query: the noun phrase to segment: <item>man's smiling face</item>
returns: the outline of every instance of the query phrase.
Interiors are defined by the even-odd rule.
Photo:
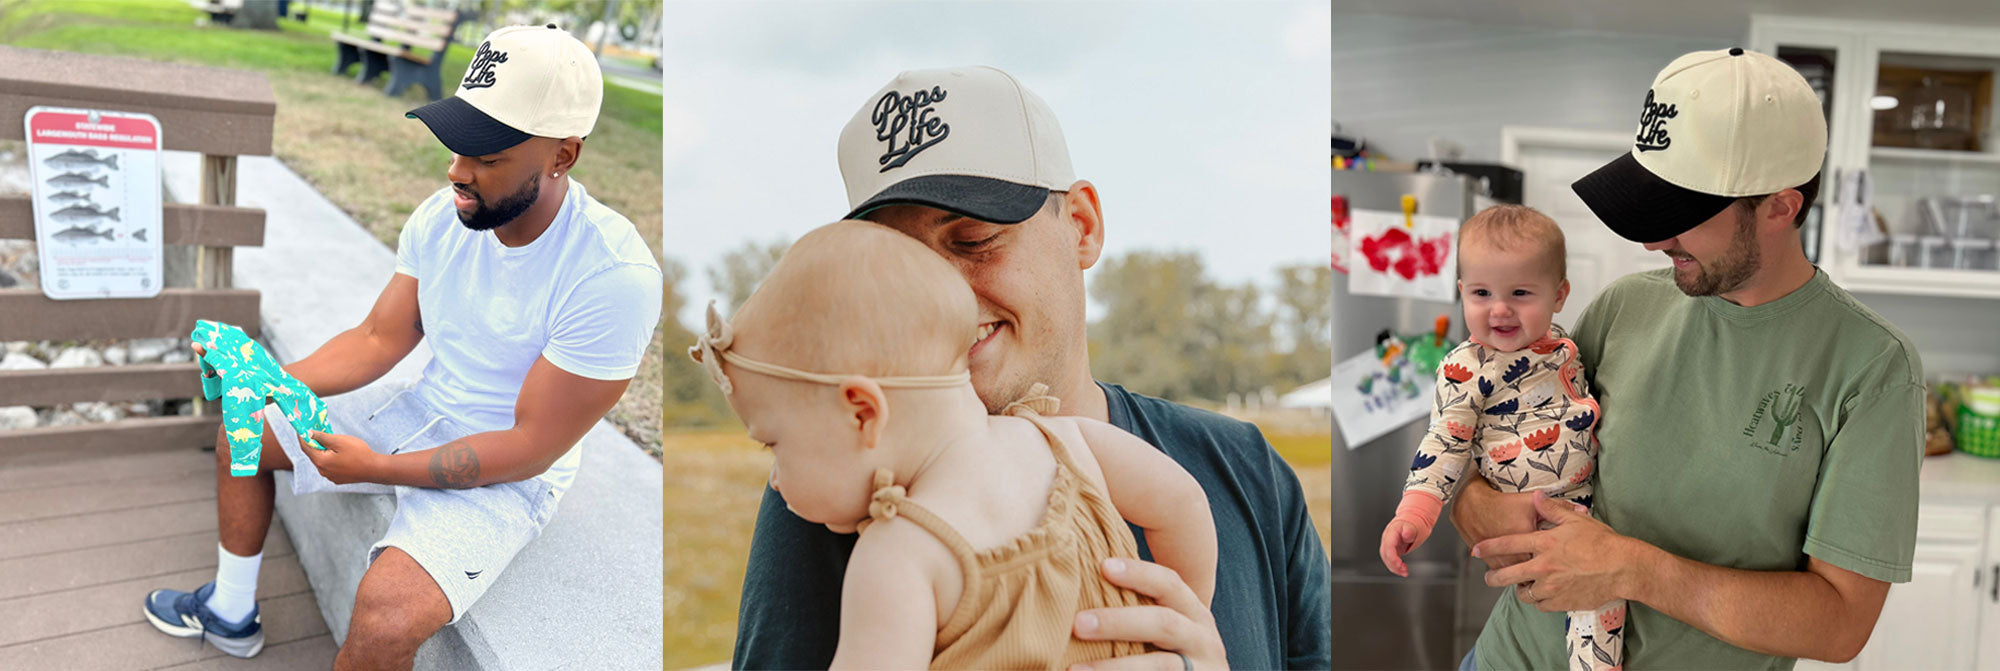
[[[865,217],[911,236],[943,255],[963,274],[978,300],[981,338],[969,351],[973,386],[991,413],[1022,397],[1038,381],[1062,390],[1074,374],[1088,374],[1085,331],[1083,271],[1095,263],[1101,246],[1101,236],[1084,235],[1057,194],[1039,213],[1022,223],[1003,225],[975,220],[928,207],[909,205],[887,206]]]

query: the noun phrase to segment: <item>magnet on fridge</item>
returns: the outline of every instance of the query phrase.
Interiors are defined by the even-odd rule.
[[[1416,197],[1412,194],[1403,194],[1401,197],[1401,207],[1405,222],[1406,228],[1414,228],[1413,216],[1418,212],[1418,203]]]

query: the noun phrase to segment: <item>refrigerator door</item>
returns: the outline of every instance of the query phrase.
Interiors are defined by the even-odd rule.
[[[1412,573],[1405,579],[1389,573],[1378,556],[1382,527],[1392,518],[1415,450],[1427,428],[1427,419],[1421,419],[1350,450],[1337,430],[1333,431],[1333,488],[1342,495],[1333,512],[1332,547],[1335,669],[1450,669],[1476,637],[1498,591],[1483,587],[1483,564],[1468,566],[1467,549],[1447,519],[1441,519],[1425,545],[1404,558]],[[1333,353],[1337,361],[1374,346],[1376,334],[1386,327],[1405,333],[1429,331],[1439,314],[1452,317],[1451,339],[1463,337],[1462,311],[1453,303],[1349,294],[1346,274],[1335,273],[1333,292]],[[1418,173],[1333,172],[1333,194],[1347,197],[1350,209],[1400,212],[1403,194],[1416,196],[1420,213],[1464,219],[1474,212],[1474,187],[1468,179]]]

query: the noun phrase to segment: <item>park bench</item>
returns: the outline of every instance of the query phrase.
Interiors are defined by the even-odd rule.
[[[433,102],[443,95],[441,68],[463,14],[459,12],[406,5],[399,10],[378,4],[372,11],[362,36],[337,33],[331,35],[337,46],[337,62],[332,71],[341,76],[358,63],[362,68],[356,80],[366,84],[387,71],[390,76],[385,93],[392,97],[400,96],[410,85],[422,85]]]
[[[188,4],[193,7],[209,14],[211,22],[217,24],[230,24],[236,12],[241,11],[244,0],[188,0]]]

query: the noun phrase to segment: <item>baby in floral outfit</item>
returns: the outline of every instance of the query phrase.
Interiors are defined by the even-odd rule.
[[[1600,409],[1589,393],[1575,343],[1550,322],[1568,297],[1564,239],[1556,223],[1532,208],[1504,204],[1481,211],[1462,225],[1459,235],[1459,287],[1470,338],[1453,350],[1440,365],[1429,431],[1418,448],[1397,513],[1382,533],[1381,558],[1392,572],[1408,577],[1402,557],[1426,541],[1443,507],[1456,490],[1468,461],[1476,465],[1482,477],[1504,492],[1537,491],[1588,507],[1592,499],[1591,475],[1597,450],[1594,432]],[[1567,630],[1570,667],[1573,671],[1599,671],[1621,667],[1625,603],[1619,599],[1591,611],[1569,612]]]

